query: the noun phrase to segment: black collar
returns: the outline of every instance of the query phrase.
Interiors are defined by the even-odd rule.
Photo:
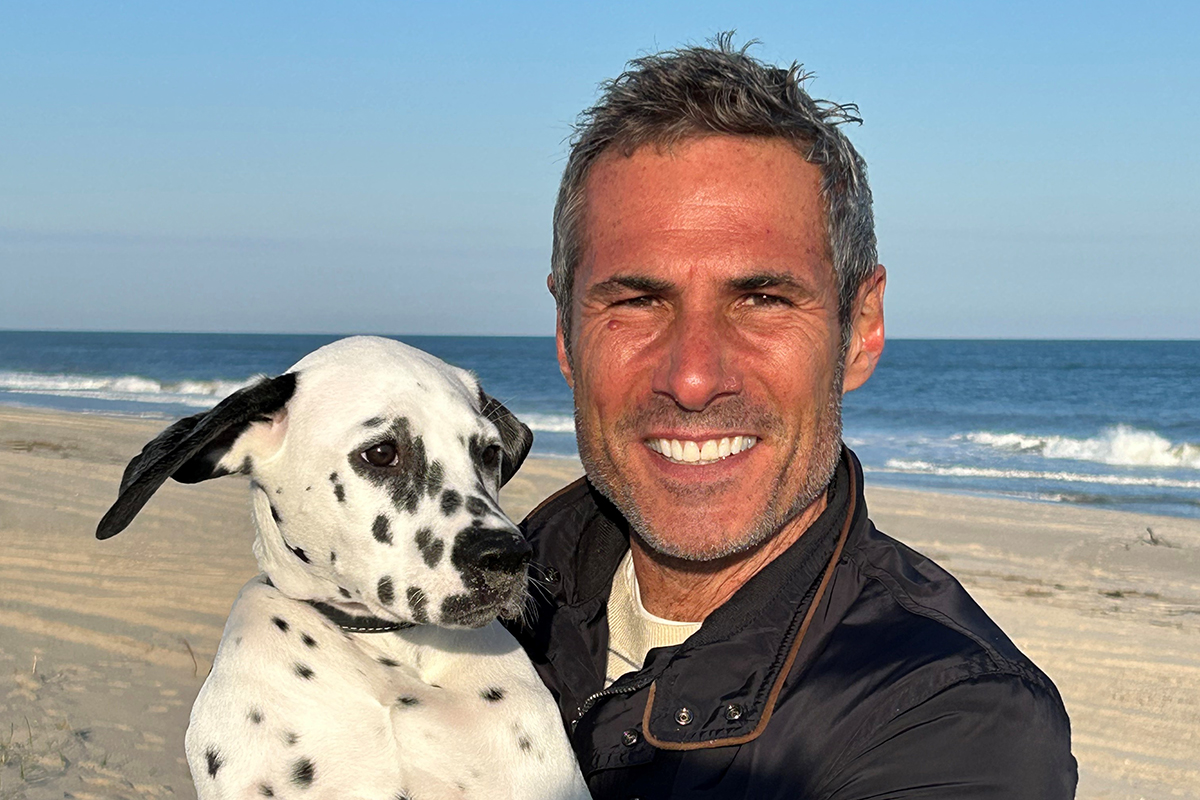
[[[372,633],[393,632],[415,627],[414,623],[392,621],[368,615],[360,616],[350,614],[326,603],[314,600],[306,600],[309,604],[345,631],[359,633]]]

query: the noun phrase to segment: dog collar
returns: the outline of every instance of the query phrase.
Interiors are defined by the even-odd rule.
[[[335,607],[319,601],[307,600],[309,604],[345,631],[360,633],[372,633],[393,632],[415,627],[414,623],[398,622],[371,616],[359,616],[350,614]]]

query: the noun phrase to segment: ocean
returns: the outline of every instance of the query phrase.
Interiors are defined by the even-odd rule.
[[[1014,498],[1036,502],[1065,503],[1200,518],[1200,342],[891,340],[872,380],[844,400],[844,438],[860,457],[872,484]],[[278,374],[308,352],[338,337],[317,335],[166,334],[0,331],[0,404],[169,419],[206,409],[259,374]],[[476,373],[487,391],[507,404],[535,433],[534,453],[551,456],[575,456],[571,395],[558,370],[552,337],[395,337]]]

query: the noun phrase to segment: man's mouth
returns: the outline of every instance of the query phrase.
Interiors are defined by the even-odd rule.
[[[663,456],[671,462],[694,465],[702,465],[711,464],[754,447],[758,441],[757,436],[739,435],[730,437],[700,441],[659,438],[646,439],[646,446]]]

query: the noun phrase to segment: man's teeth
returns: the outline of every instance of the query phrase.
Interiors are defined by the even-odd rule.
[[[753,436],[733,436],[699,442],[695,441],[659,438],[647,440],[647,446],[674,462],[693,464],[709,464],[752,448],[759,440]]]

